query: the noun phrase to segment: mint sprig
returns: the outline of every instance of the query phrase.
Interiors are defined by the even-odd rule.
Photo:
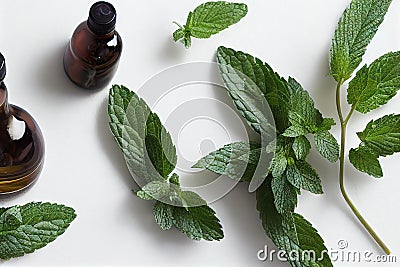
[[[0,209],[0,258],[4,260],[25,255],[43,247],[54,240],[59,236],[64,233],[76,216],[74,209],[63,205],[37,202],[33,202],[22,206],[16,206]]]
[[[202,4],[189,14],[185,25],[183,26],[175,22],[180,28],[173,33],[174,42],[179,41],[184,44],[187,49],[191,46],[191,37],[203,39],[209,38],[213,35],[218,33],[241,20],[246,15],[248,10],[246,4],[238,3],[231,3],[223,1],[216,2],[209,2]]]
[[[193,192],[180,190],[179,176],[174,172],[177,160],[176,150],[170,135],[162,124],[156,113],[152,112],[145,102],[133,92],[123,86],[114,85],[110,90],[108,107],[109,113],[109,124],[116,141],[124,154],[129,171],[146,184],[135,194],[142,199],[154,201],[153,214],[156,222],[162,230],[168,230],[174,226],[190,238],[196,240],[204,239],[210,241],[223,239],[222,227],[214,212],[199,195]]]
[[[353,203],[345,190],[344,179],[346,132],[349,121],[355,111],[365,114],[387,103],[397,92],[400,88],[400,52],[390,52],[382,56],[369,65],[363,66],[349,83],[347,91],[347,102],[352,107],[345,117],[342,112],[341,89],[345,81],[349,79],[361,62],[368,45],[376,33],[386,14],[392,1],[388,0],[353,0],[350,5],[344,12],[338,24],[332,43],[330,58],[330,68],[333,78],[337,81],[336,98],[337,110],[341,128],[340,161],[340,169],[339,174],[340,188],[345,200],[355,215],[387,255],[391,253],[389,249],[363,217]],[[364,131],[357,134],[361,141],[359,148],[352,148],[349,153],[349,158],[354,167],[360,171],[376,177],[383,177],[383,171],[378,159],[400,151],[399,115],[387,115],[376,120],[370,121]]]
[[[226,145],[222,148],[209,154],[198,162],[194,167],[204,168],[216,173],[226,175],[234,180],[248,181],[261,178],[257,176],[263,174],[264,181],[256,191],[257,199],[257,205],[266,233],[279,248],[288,252],[295,251],[301,254],[302,250],[311,249],[317,253],[326,250],[321,238],[313,227],[302,217],[294,212],[297,202],[297,197],[302,189],[317,194],[322,194],[322,188],[319,176],[307,161],[311,146],[307,136],[314,136],[315,142],[321,155],[332,161],[336,161],[339,153],[339,147],[335,139],[329,132],[330,128],[335,124],[333,119],[323,117],[315,107],[314,102],[310,96],[294,78],[285,79],[277,74],[269,65],[246,53],[223,47],[219,47],[217,53],[217,60],[219,64],[219,69],[227,90],[239,112],[256,132],[260,134],[273,132],[277,137],[272,143],[264,144],[256,143],[248,144],[239,142]],[[288,260],[293,266],[332,266],[329,256],[325,255],[321,261],[306,260],[302,261]],[[255,172],[259,163],[259,157],[262,152],[274,154],[270,167],[262,164],[264,171]],[[268,112],[272,112],[273,118],[269,117]],[[263,101],[269,105],[262,105]]]

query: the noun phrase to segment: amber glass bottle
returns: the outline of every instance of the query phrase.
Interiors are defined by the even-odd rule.
[[[34,182],[37,178],[42,170],[44,158],[44,143],[42,134],[39,127],[33,118],[24,110],[8,103],[8,94],[7,89],[3,81],[6,75],[6,69],[5,60],[2,54],[0,54],[0,194],[15,192],[25,188]]]
[[[120,36],[115,29],[116,19],[116,12],[113,6],[105,1],[94,3],[90,9],[88,20],[81,23],[75,30],[64,55],[64,68],[66,73],[70,80],[80,87],[87,89],[101,89],[107,86],[116,72],[121,54],[122,50],[122,41]]]

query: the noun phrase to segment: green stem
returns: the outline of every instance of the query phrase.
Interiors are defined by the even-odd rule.
[[[352,108],[348,114],[344,120],[344,118],[342,113],[340,93],[341,86],[343,82],[341,81],[337,84],[336,95],[336,105],[341,127],[341,135],[340,154],[339,158],[340,162],[339,176],[340,182],[340,189],[343,196],[346,202],[351,209],[354,214],[369,233],[383,250],[386,254],[390,255],[391,253],[390,249],[386,245],[363,217],[355,206],[350,199],[345,189],[344,182],[344,161],[346,138],[346,132],[347,124],[351,117],[355,109],[355,105],[352,106]]]

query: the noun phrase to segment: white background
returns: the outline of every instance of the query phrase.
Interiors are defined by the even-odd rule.
[[[254,195],[249,194],[245,185],[240,185],[225,197],[212,205],[224,226],[225,238],[220,242],[191,241],[176,230],[162,232],[153,220],[151,203],[140,200],[131,193],[134,183],[127,170],[123,158],[108,129],[106,107],[108,90],[89,92],[77,88],[66,79],[62,67],[63,51],[75,27],[86,18],[92,1],[75,0],[63,1],[38,0],[34,1],[2,0],[0,4],[0,51],[6,56],[8,72],[6,79],[10,102],[25,108],[36,118],[44,134],[46,145],[45,167],[38,181],[32,188],[18,195],[1,198],[1,205],[6,206],[34,201],[48,201],[62,203],[76,208],[78,216],[64,235],[46,247],[32,254],[5,262],[2,266],[289,266],[279,262],[259,262],[255,254],[266,245],[275,248],[265,235],[256,211]],[[136,91],[149,78],[169,66],[191,61],[214,61],[215,50],[220,44],[251,53],[266,61],[284,77],[293,76],[308,90],[324,115],[336,118],[334,100],[335,82],[328,75],[328,54],[332,37],[339,17],[349,1],[317,0],[247,1],[250,13],[238,24],[208,40],[194,40],[192,48],[188,50],[171,40],[171,34],[176,28],[172,21],[185,22],[187,14],[203,1],[149,0],[145,1],[113,1],[118,12],[118,30],[123,37],[124,49],[120,67],[112,83],[124,84]],[[356,220],[340,195],[338,183],[338,164],[330,164],[314,152],[308,157],[322,178],[325,194],[318,197],[305,192],[300,197],[297,211],[311,221],[323,237],[328,248],[337,249],[337,241],[346,239],[351,250],[369,250],[377,255],[382,253]],[[396,254],[400,256],[399,210],[400,206],[399,155],[381,159],[384,170],[384,179],[377,180],[355,170],[350,164],[346,163],[346,184],[349,194],[361,212]],[[365,64],[391,50],[400,50],[400,1],[394,1],[384,22],[364,57]],[[348,148],[356,146],[358,142],[354,132],[362,130],[369,120],[387,113],[400,113],[400,100],[397,96],[385,107],[372,112],[366,116],[355,114],[349,126]],[[183,151],[197,150],[201,139],[196,142],[182,142],[178,145]],[[335,266],[353,266],[349,263],[336,262]],[[213,140],[213,130],[206,128],[209,138]],[[190,134],[195,137],[202,131],[193,129]],[[172,107],[180,105],[172,100],[166,105]],[[196,93],[187,90],[188,98]],[[338,138],[338,126],[333,132]],[[373,266],[365,263],[356,266]]]

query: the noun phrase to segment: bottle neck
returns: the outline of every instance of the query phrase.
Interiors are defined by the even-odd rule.
[[[0,83],[0,124],[0,128],[2,125],[7,125],[7,123],[9,119],[11,114],[10,113],[8,99],[8,94],[6,86],[4,82],[2,80]]]

